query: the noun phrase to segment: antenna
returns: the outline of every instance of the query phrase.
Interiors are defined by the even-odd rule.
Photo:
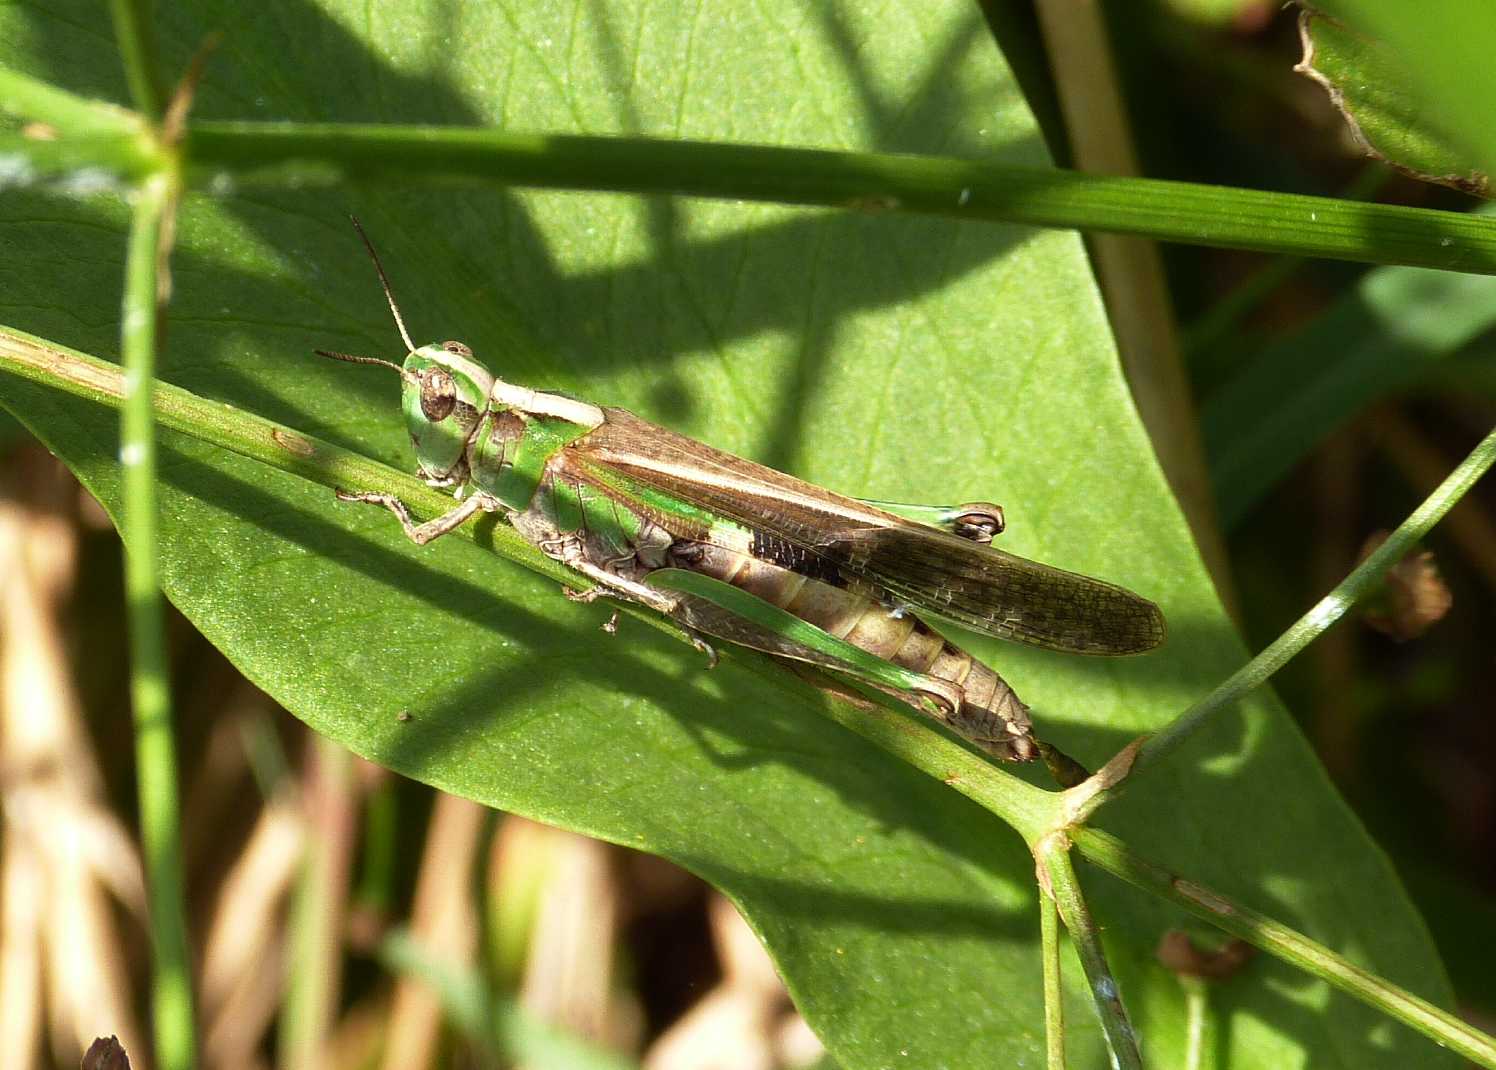
[[[351,221],[368,252],[374,265],[391,311],[402,339],[406,345],[409,353],[416,349],[408,333],[402,317],[393,295],[389,282],[376,251],[356,216],[350,216]],[[364,361],[374,362],[372,358],[363,358]]]
[[[317,349],[314,353],[320,356],[350,363],[383,366],[393,369],[404,379],[415,379],[399,365],[381,358],[352,354],[339,351],[330,351]]]

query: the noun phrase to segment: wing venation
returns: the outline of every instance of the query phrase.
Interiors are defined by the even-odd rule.
[[[753,529],[785,539],[834,566],[846,579],[884,601],[937,615],[988,634],[1063,651],[1092,654],[1133,654],[1156,647],[1164,637],[1164,619],[1155,604],[1120,586],[1039,563],[895,515],[708,446],[618,409],[608,408],[604,424],[565,448],[582,467],[598,465]]]

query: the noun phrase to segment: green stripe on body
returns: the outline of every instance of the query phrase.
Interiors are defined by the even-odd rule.
[[[586,434],[591,429],[565,420],[543,417],[532,417],[527,423],[525,433],[512,452],[512,463],[495,473],[486,466],[484,471],[472,473],[478,488],[496,498],[508,508],[519,511],[529,506],[544,476],[547,464],[556,451]]]

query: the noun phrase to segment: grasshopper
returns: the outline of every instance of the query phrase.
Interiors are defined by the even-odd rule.
[[[494,376],[461,341],[414,346],[374,248],[355,219],[407,351],[403,362],[318,349],[322,357],[392,368],[401,376],[403,411],[422,477],[431,486],[454,489],[458,504],[442,515],[418,524],[399,497],[381,492],[337,493],[342,500],[375,504],[392,512],[411,541],[424,546],[482,513],[500,512],[526,540],[596,585],[567,595],[582,602],[605,596],[641,604],[673,618],[715,663],[708,636],[834,671],[896,695],[1002,761],[1027,761],[1040,753],[1027,708],[998,673],[946,639],[921,618],[928,614],[995,636],[1062,651],[1098,655],[1140,654],[1162,642],[1166,626],[1157,605],[1119,586],[1019,557],[989,545],[1006,524],[1002,508],[982,501],[953,507],[915,506],[847,497],[703,444],[625,411],[507,382]]]

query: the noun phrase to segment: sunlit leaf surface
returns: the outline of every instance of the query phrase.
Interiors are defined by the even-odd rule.
[[[1049,736],[1092,764],[1179,710],[1243,659],[1134,416],[1082,247],[1075,235],[874,215],[601,195],[423,190],[415,157],[409,189],[237,190],[227,181],[184,207],[163,377],[406,467],[411,462],[389,374],[312,359],[315,346],[400,357],[398,339],[346,214],[357,212],[380,247],[418,339],[462,338],[505,377],[610,402],[843,491],[895,500],[1000,500],[1008,509],[1007,549],[1122,583],[1160,602],[1171,621],[1168,646],[1144,659],[1086,660],[989,643],[973,644],[1012,680]],[[671,857],[725,889],[764,939],[808,1019],[846,1067],[1035,1066],[1043,1059],[1034,867],[1018,837],[983,811],[813,712],[813,692],[727,663],[709,674],[689,649],[627,622],[614,638],[599,631],[607,609],[567,604],[555,586],[460,539],[417,550],[377,510],[338,505],[326,490],[170,435],[163,452],[165,569],[170,598],[258,684],[315,729],[400,772],[487,803]],[[262,11],[202,0],[158,6],[166,65],[180,71],[209,31],[224,31],[195,105],[198,117],[434,122],[940,153],[1042,164],[1041,140],[985,24],[972,4],[494,4],[293,2]],[[1448,998],[1420,921],[1280,708],[1259,698],[1108,812],[1105,823],[1150,856],[1274,913],[1421,993]],[[12,324],[99,355],[115,354],[125,209],[10,190],[0,204],[0,293]],[[1221,1055],[1235,1067],[1436,1065],[1433,1046],[1262,956],[1211,997]],[[1159,937],[1180,914],[1091,872],[1087,878],[1150,1061],[1175,1066],[1184,1038],[1178,985],[1152,958]],[[125,99],[105,23],[94,4],[62,3],[0,10],[0,59],[79,91]],[[0,377],[0,399],[60,453],[111,510],[117,503],[115,419],[104,411]],[[1074,995],[1068,1017],[1074,1066],[1105,1065],[1093,1013]]]

